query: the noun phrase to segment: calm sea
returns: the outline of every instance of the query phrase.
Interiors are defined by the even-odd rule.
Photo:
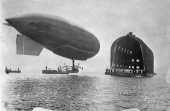
[[[4,107],[9,111],[32,111],[36,107],[40,107],[57,111],[120,111],[124,109],[133,108],[138,108],[142,111],[166,111],[167,108],[170,107],[170,84],[167,83],[165,79],[165,74],[158,74],[151,78],[138,78],[122,77],[118,77],[95,73],[85,73],[87,74],[67,75],[54,75],[32,74],[14,74],[4,75],[7,80],[2,86],[3,102]]]

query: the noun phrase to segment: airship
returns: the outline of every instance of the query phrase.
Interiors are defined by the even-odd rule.
[[[15,17],[5,19],[8,23],[4,24],[14,27],[20,34],[17,34],[16,43],[16,52],[17,54],[26,55],[32,55],[39,56],[39,55],[43,49],[44,48],[45,48],[60,56],[73,60],[73,66],[74,64],[74,60],[86,60],[93,57],[94,56],[98,53],[100,49],[100,45],[99,41],[93,34],[62,18],[54,15],[41,13],[28,13],[30,14],[25,14]]]

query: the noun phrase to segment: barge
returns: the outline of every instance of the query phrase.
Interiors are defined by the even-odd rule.
[[[13,73],[21,73],[21,71],[18,67],[18,70],[14,70],[8,69],[7,66],[5,70],[6,74]]]

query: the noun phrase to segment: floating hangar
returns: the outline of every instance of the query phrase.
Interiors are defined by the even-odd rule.
[[[129,73],[154,73],[154,56],[152,50],[140,39],[134,35],[133,35],[131,31],[130,33],[115,40],[111,47],[111,54],[110,63],[110,67],[111,73],[113,70],[113,72],[118,70],[119,71],[130,70],[131,72]],[[124,73],[126,72],[121,72]]]

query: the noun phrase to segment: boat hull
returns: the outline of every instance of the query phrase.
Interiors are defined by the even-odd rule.
[[[7,69],[6,74],[13,73],[21,73],[21,71],[12,71],[8,70]]]
[[[42,73],[45,74],[69,74],[69,73],[65,71],[61,72],[63,71],[51,70],[42,70]]]
[[[110,75],[124,77],[152,77],[157,74],[154,73],[139,73],[141,74],[137,73],[124,73],[110,72],[105,72],[105,75]]]
[[[73,70],[65,70],[69,73],[78,73],[80,71],[77,69]]]

